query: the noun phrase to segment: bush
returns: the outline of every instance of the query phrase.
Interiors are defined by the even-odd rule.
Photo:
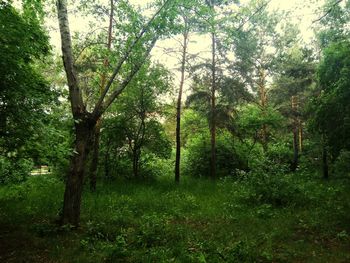
[[[184,174],[197,177],[210,177],[211,149],[209,133],[205,133],[194,137],[189,140],[186,146],[186,152],[184,160]],[[241,157],[237,153],[235,149],[233,137],[227,132],[218,133],[216,144],[216,169],[218,177],[236,175],[236,170],[246,170],[247,167]]]
[[[251,173],[247,178],[246,183],[249,189],[242,196],[243,199],[249,203],[254,204],[270,204],[277,207],[286,206],[297,206],[304,205],[308,203],[308,199],[302,188],[293,178],[293,174],[290,175],[286,174],[269,174],[263,173],[259,174],[255,173]]]
[[[350,151],[342,150],[339,155],[335,161],[334,166],[335,175],[337,176],[344,177],[349,177],[350,175]]]
[[[0,184],[4,184],[15,183],[23,182],[28,176],[33,167],[33,163],[31,160],[25,159],[11,159],[3,157],[0,157]]]

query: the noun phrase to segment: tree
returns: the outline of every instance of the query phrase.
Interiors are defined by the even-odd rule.
[[[349,76],[350,64],[350,43],[347,41],[338,43],[334,43],[330,45],[324,50],[323,57],[317,69],[317,78],[320,89],[319,95],[313,101],[310,111],[315,113],[311,122],[312,127],[321,135],[323,142],[323,151],[324,165],[327,165],[327,150],[328,148],[333,160],[339,155],[342,149],[346,150],[350,150],[350,142],[348,132],[350,125],[350,114],[349,103],[350,95],[349,88],[350,80]]]
[[[71,159],[70,166],[67,178],[66,184],[61,222],[63,224],[70,224],[74,226],[78,226],[80,217],[80,207],[84,176],[87,157],[91,147],[90,146],[97,121],[123,91],[138,72],[142,66],[160,35],[166,32],[166,24],[171,18],[170,13],[166,11],[171,1],[165,1],[164,3],[149,21],[141,28],[137,34],[130,35],[124,46],[125,48],[114,68],[113,72],[103,88],[99,98],[90,111],[88,111],[87,106],[83,99],[83,94],[80,80],[75,67],[75,59],[73,55],[73,50],[68,19],[67,0],[57,0],[57,11],[61,38],[62,56],[69,89],[69,97],[75,125],[75,133],[74,154]],[[118,74],[122,79],[114,82]],[[165,21],[166,14],[170,15]],[[120,75],[125,70],[126,74]]]
[[[306,102],[311,90],[312,85],[314,82],[314,77],[315,67],[312,54],[309,50],[296,45],[290,49],[279,66],[280,72],[275,79],[274,88],[272,91],[273,100],[275,104],[279,109],[283,115],[290,119],[290,129],[292,130],[293,138],[293,159],[291,165],[291,170],[295,171],[298,166],[299,156],[302,149],[303,133],[303,123]]]
[[[129,88],[120,96],[118,103],[113,110],[120,113],[113,119],[119,124],[119,128],[122,133],[122,139],[127,146],[132,164],[132,171],[135,178],[140,177],[142,150],[146,148],[157,155],[164,156],[164,150],[166,153],[167,142],[161,143],[167,139],[163,138],[161,126],[158,119],[162,117],[162,105],[161,98],[166,96],[171,87],[171,82],[170,75],[161,65],[149,66],[144,66],[130,84]],[[152,148],[158,143],[158,147],[163,145],[165,147]]]
[[[0,153],[1,157],[7,160],[15,166],[22,159],[30,159],[30,145],[40,133],[37,128],[41,126],[48,114],[49,104],[54,104],[57,96],[52,87],[50,87],[44,76],[39,70],[40,67],[45,67],[43,60],[44,56],[48,56],[50,51],[47,34],[40,25],[41,21],[35,12],[28,6],[24,6],[21,13],[16,10],[8,1],[0,1],[0,43],[1,47],[0,58],[0,85],[1,89],[0,96]]]

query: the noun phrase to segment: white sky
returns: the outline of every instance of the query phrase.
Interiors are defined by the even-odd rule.
[[[300,28],[302,36],[301,36],[304,41],[309,42],[313,35],[313,32],[311,27],[312,21],[321,15],[317,10],[323,4],[324,0],[271,0],[267,8],[272,11],[277,9],[283,11],[289,11],[292,13],[288,16],[291,20],[291,22],[298,24]],[[174,55],[164,52],[164,48],[180,48],[179,44],[174,40],[167,40],[159,41],[151,54],[153,60],[158,61],[168,67],[173,73],[175,77],[175,82],[178,82],[179,73],[176,69],[178,60]],[[192,34],[191,39],[192,41],[189,46],[189,53],[191,54],[201,52],[201,56],[206,56],[210,51],[210,38],[203,36],[193,36]],[[60,39],[58,29],[58,23],[56,17],[47,20],[47,25],[50,29],[51,42],[59,55],[60,50]],[[87,31],[87,27],[88,19],[79,16],[77,14],[69,16],[72,35],[75,32],[82,32]],[[144,6],[147,4],[152,2],[152,0],[128,0],[133,4],[137,6]],[[247,0],[241,0],[241,4],[243,5],[249,1]],[[310,7],[306,7],[307,3],[310,3]]]

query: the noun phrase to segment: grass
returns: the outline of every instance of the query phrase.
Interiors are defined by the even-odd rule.
[[[350,262],[350,182],[338,180],[328,182],[296,175],[285,180],[266,182],[259,184],[226,179],[215,182],[204,180],[186,179],[178,186],[167,180],[149,182],[115,181],[99,185],[96,193],[85,192],[83,198],[81,221],[81,229],[71,232],[68,226],[58,227],[55,222],[61,206],[64,185],[50,175],[30,177],[27,182],[19,185],[5,186],[0,187],[0,262],[7,262]]]

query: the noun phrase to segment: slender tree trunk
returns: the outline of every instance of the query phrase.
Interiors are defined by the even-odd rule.
[[[329,174],[328,159],[328,153],[325,141],[323,135],[322,142],[322,161],[323,177],[324,179],[328,179],[329,178]]]
[[[299,137],[298,135],[299,143],[299,150],[300,154],[302,152],[303,144],[303,131],[302,122],[299,117],[298,124],[298,133]]]
[[[188,27],[187,20],[184,16],[185,26],[185,30],[183,34],[183,48],[182,52],[181,69],[181,77],[179,90],[177,104],[176,126],[176,150],[175,171],[175,182],[179,184],[180,178],[180,168],[181,146],[181,112],[182,96],[184,83],[185,75],[185,68],[187,52],[188,38]]]
[[[90,190],[94,192],[96,189],[97,175],[97,171],[99,159],[100,133],[102,121],[102,120],[101,116],[97,121],[94,134],[93,145],[92,157],[90,169]],[[113,18],[114,10],[114,0],[110,0],[110,5],[109,26],[108,30],[107,49],[111,51],[112,41]],[[100,89],[100,93],[101,95],[106,84],[106,73],[103,73],[101,77]],[[106,70],[109,64],[108,58],[104,58],[104,63],[103,63]]]
[[[296,171],[296,170],[298,166],[298,158],[299,154],[298,147],[298,132],[296,127],[294,127],[293,130],[293,159],[291,167],[291,171],[293,172]]]
[[[110,173],[109,158],[109,154],[110,150],[108,149],[110,149],[108,145],[107,147],[104,158],[104,167],[105,177],[108,179],[110,177]]]
[[[214,30],[213,28],[212,37],[212,75],[211,96],[211,118],[210,122],[211,142],[211,156],[210,175],[213,180],[214,179],[216,178],[216,96],[216,59],[215,55],[216,51],[216,42]]]
[[[139,176],[139,162],[140,154],[140,150],[134,149],[133,154],[133,173],[135,178],[138,178]]]
[[[260,105],[262,110],[262,114],[266,117],[267,99],[265,83],[265,80],[266,78],[264,69],[260,68],[259,71],[259,85],[260,101]],[[264,152],[266,153],[268,149],[268,129],[266,124],[263,124],[261,130],[261,139]]]
[[[298,123],[298,118],[295,116],[297,112],[297,98],[296,96],[292,96],[291,100],[293,115],[293,153],[293,159],[291,167],[291,171],[293,172],[296,171],[297,167],[298,167],[299,155],[299,151],[298,134],[299,136],[298,128],[299,124]]]

